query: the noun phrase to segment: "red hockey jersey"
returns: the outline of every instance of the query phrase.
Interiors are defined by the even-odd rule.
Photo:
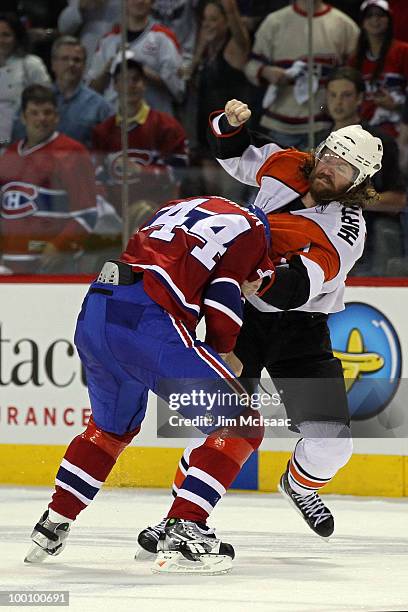
[[[205,316],[206,328],[206,342],[219,352],[226,353],[233,349],[242,321],[242,299],[240,287],[244,280],[254,280],[273,274],[273,266],[269,258],[264,228],[262,222],[247,210],[229,200],[219,197],[207,197],[203,197],[168,203],[155,214],[153,218],[132,236],[122,257],[122,261],[130,263],[136,271],[144,271],[144,288],[151,298],[176,318],[183,321],[189,329],[194,330],[201,316]]]
[[[151,109],[145,104],[143,108],[138,114],[135,122],[131,123],[128,133],[128,171],[129,201],[131,205],[144,200],[158,204],[169,199],[178,197],[178,182],[177,171],[186,167],[188,159],[186,134],[181,124],[171,115]],[[121,125],[116,116],[112,116],[94,128],[93,135],[93,149],[96,159],[98,181],[105,187],[107,200],[113,204],[117,211],[121,212],[123,168],[123,149],[121,135]]]
[[[1,209],[1,229],[4,262],[18,260],[31,261],[39,258],[46,243],[51,242],[60,250],[75,250],[92,230],[96,220],[96,197],[94,171],[89,153],[82,144],[64,135],[55,132],[47,141],[29,149],[23,148],[23,141],[19,141],[11,145],[0,159]]]
[[[383,70],[376,82],[371,81],[375,68],[376,62],[368,57],[365,58],[361,68],[361,72],[365,82],[366,88],[365,96],[360,111],[361,118],[373,125],[380,125],[393,136],[397,134],[400,117],[400,113],[396,111],[391,111],[377,106],[374,101],[373,95],[382,89],[390,93],[394,100],[399,105],[403,105],[406,95],[406,89],[408,82],[408,43],[397,40],[394,40],[386,56]],[[356,63],[353,57],[350,62],[352,66]]]

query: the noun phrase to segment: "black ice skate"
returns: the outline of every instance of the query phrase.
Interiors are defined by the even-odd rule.
[[[158,554],[152,568],[154,573],[205,574],[220,574],[228,572],[232,567],[232,561],[235,555],[233,547],[229,544],[223,542],[215,537],[214,532],[208,535],[204,534],[199,524],[188,520],[171,518],[167,520],[164,531],[161,535],[158,542]]]
[[[278,488],[283,497],[292,504],[295,508],[302,516],[311,529],[318,535],[326,539],[330,537],[334,530],[334,518],[330,511],[324,504],[318,493],[314,492],[307,496],[303,496],[294,492],[289,483],[288,478],[288,467],[286,471],[282,476]]]
[[[31,537],[33,544],[29,550],[24,560],[27,563],[40,563],[49,555],[54,556],[59,555],[65,547],[67,538],[70,530],[70,522],[53,523],[48,519],[49,511],[47,510],[42,516],[32,531]]]
[[[143,560],[151,558],[156,555],[158,551],[157,547],[160,536],[164,534],[167,518],[164,518],[161,522],[154,526],[148,526],[138,534],[138,543],[140,547],[139,551],[136,552],[135,556],[135,560]],[[202,523],[196,523],[197,528],[202,534],[212,538],[216,538],[214,529],[213,529]]]
[[[137,539],[140,548],[135,555],[135,560],[142,560],[150,558],[157,554],[157,545],[160,537],[164,530],[167,518],[164,518],[161,522],[154,526],[149,526],[140,532]]]

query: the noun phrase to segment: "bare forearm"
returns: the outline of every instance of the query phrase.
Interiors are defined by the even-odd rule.
[[[110,76],[109,72],[104,71],[100,76],[92,80],[89,84],[90,87],[99,93],[103,93],[108,86],[110,80]]]
[[[248,54],[250,50],[250,39],[248,31],[241,17],[237,6],[234,4],[227,13],[228,22],[232,36],[237,46],[239,46],[243,53]]]
[[[394,191],[386,191],[379,194],[380,197],[378,201],[376,201],[370,205],[369,210],[373,212],[379,212],[386,213],[394,215],[397,214],[403,210],[406,204],[406,197],[405,193]]]

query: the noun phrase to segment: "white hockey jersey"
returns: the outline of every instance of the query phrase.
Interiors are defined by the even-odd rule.
[[[135,60],[157,73],[165,84],[166,88],[151,81],[147,81],[145,96],[148,103],[153,109],[173,114],[173,101],[181,102],[185,89],[185,83],[180,75],[180,69],[182,62],[182,57],[176,36],[170,29],[163,26],[150,19],[144,31],[135,39],[129,43],[129,48],[133,53]],[[116,57],[120,51],[121,38],[120,27],[115,26],[113,30],[101,39],[97,50],[92,59],[86,79],[88,83],[100,76],[109,60]],[[104,93],[105,98],[114,106],[117,100],[117,95],[112,82]]]
[[[308,192],[309,184],[301,169],[310,154],[300,152],[294,149],[282,149],[274,144],[268,144],[259,148],[251,145],[238,157],[217,160],[231,176],[244,183],[261,188],[254,203],[268,215],[272,241],[270,256],[276,266],[287,264],[294,255],[300,256],[309,276],[310,292],[308,301],[294,310],[327,313],[344,310],[343,298],[346,276],[363,253],[366,230],[361,208],[357,205],[347,206],[334,201],[326,206],[303,207],[300,198]],[[249,300],[258,310],[276,312],[277,308],[267,304],[259,297],[255,296]],[[214,134],[222,138],[227,138],[234,135],[221,135],[218,125],[221,114],[211,121]]]

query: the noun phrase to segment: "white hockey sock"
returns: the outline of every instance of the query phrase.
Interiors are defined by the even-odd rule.
[[[68,518],[58,513],[51,509],[49,509],[49,515],[48,517],[51,522],[56,523],[66,523],[66,522],[70,524],[73,522],[73,519]]]
[[[291,488],[297,493],[305,496],[319,490],[332,479],[339,469],[347,463],[352,453],[352,442],[349,428],[342,423],[332,422],[305,422],[300,424],[299,429],[304,437],[297,444],[291,458],[288,477]]]

